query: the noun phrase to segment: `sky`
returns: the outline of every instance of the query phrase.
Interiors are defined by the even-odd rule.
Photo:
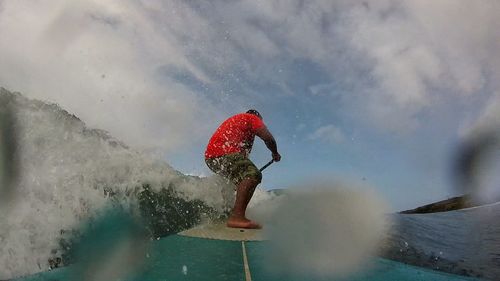
[[[266,124],[277,140],[283,159],[265,170],[262,186],[266,189],[287,188],[317,177],[328,177],[334,180],[363,183],[372,186],[384,196],[395,210],[406,209],[459,194],[450,172],[458,144],[482,130],[497,126],[500,119],[500,2],[495,0],[379,1],[335,0],[316,1],[246,0],[239,1],[79,0],[0,0],[0,86],[20,92],[29,97],[57,103],[83,120],[88,126],[105,130],[134,148],[159,155],[179,171],[195,175],[211,175],[203,160],[203,153],[210,135],[225,118],[252,108],[260,110]],[[259,167],[270,160],[270,154],[260,140],[256,140],[251,158]]]

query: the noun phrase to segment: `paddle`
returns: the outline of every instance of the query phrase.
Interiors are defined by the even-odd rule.
[[[260,169],[259,171],[261,172],[268,167],[275,161],[273,160],[270,161],[261,168]]]

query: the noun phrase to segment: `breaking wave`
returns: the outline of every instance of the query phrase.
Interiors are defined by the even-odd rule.
[[[110,205],[117,206],[145,218],[151,235],[164,236],[190,227],[208,219],[216,219],[225,216],[234,195],[233,188],[217,177],[202,178],[183,175],[161,160],[134,150],[112,137],[105,131],[87,128],[83,122],[57,105],[28,99],[19,94],[0,88],[0,112],[12,111],[16,136],[15,145],[17,153],[18,177],[9,194],[9,200],[1,200],[0,225],[0,280],[31,274],[72,262],[65,253],[69,250],[81,224],[98,215]],[[7,194],[5,186],[0,188],[0,194]]]

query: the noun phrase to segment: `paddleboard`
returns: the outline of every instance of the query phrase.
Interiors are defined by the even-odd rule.
[[[219,280],[242,281],[287,281],[294,280],[301,281],[340,280],[331,278],[308,276],[274,275],[267,270],[268,265],[264,264],[264,253],[268,242],[264,236],[262,230],[252,230],[228,228],[222,224],[210,224],[198,226],[182,232],[153,241],[141,272],[121,280],[132,281],[167,280],[215,281]],[[449,274],[378,258],[371,269],[347,278],[339,279],[343,281],[386,281],[390,280],[405,281],[415,281],[432,280],[437,281],[480,280],[461,276]],[[72,271],[75,265],[71,265],[66,267],[21,278],[15,279],[15,281],[40,281],[75,280]]]

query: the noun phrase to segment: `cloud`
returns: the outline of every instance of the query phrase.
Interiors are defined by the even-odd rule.
[[[88,125],[108,130],[115,136],[136,147],[173,149],[205,132],[204,124],[198,120],[210,120],[218,116],[210,103],[181,84],[164,77],[158,77],[157,70],[159,66],[171,64],[190,70],[200,80],[209,82],[205,76],[186,59],[180,47],[159,31],[150,17],[149,8],[130,1],[110,1],[103,3],[88,1],[47,1],[31,2],[5,1],[0,19],[0,31],[2,38],[0,45],[0,84],[14,90],[19,90],[31,97],[56,102],[83,119]]]
[[[491,91],[491,83],[498,80],[499,69],[500,41],[495,31],[500,25],[500,21],[497,15],[500,11],[500,4],[496,1],[471,2],[467,1],[442,1],[430,3],[415,1],[398,2],[394,1],[380,1],[351,9],[347,12],[352,19],[346,25],[340,28],[352,47],[370,62],[368,66],[370,78],[374,81],[373,86],[360,89],[367,94],[366,110],[381,124],[397,129],[408,127],[413,128],[419,125],[419,114],[448,102],[458,100],[465,101],[473,96],[480,96],[481,92]]]
[[[327,125],[320,127],[306,137],[310,140],[318,140],[326,142],[335,143],[339,143],[344,141],[345,137],[344,133],[338,128],[333,125],[329,124],[331,125]]]
[[[328,92],[334,96],[342,95],[346,114],[360,122],[389,131],[412,131],[421,126],[426,113],[439,109],[451,102],[467,103],[470,99],[487,97],[498,88],[500,45],[496,31],[500,24],[500,4],[496,1],[473,2],[447,0],[429,4],[416,1],[405,2],[386,0],[376,2],[354,1],[269,1],[265,3],[251,1],[243,1],[228,3],[221,1],[195,8],[199,16],[217,29],[204,29],[204,35],[224,43],[202,45],[204,50],[210,50],[208,60],[218,59],[215,64],[241,78],[263,84],[275,85],[284,92],[294,95],[304,95],[293,87],[295,80],[308,73],[293,74],[294,61],[305,60],[322,68],[331,81],[324,81],[325,87],[309,87],[312,93],[322,97]],[[248,42],[263,42],[254,45]],[[453,111],[442,114],[457,114]]]
[[[493,0],[486,1],[446,0],[431,3],[385,0],[374,2],[340,0],[336,1],[200,1],[196,2],[151,0],[147,1],[18,1],[1,1],[0,30],[2,37],[0,44],[0,84],[12,90],[20,90],[32,97],[55,101],[79,116],[91,126],[108,130],[114,135],[133,145],[174,150],[206,137],[211,129],[226,115],[245,108],[289,97],[301,102],[306,98],[342,97],[343,117],[384,130],[393,131],[411,131],[421,126],[426,113],[440,108],[451,101],[466,104],[472,99],[492,99],[500,86],[500,41],[496,35],[500,22],[500,4]],[[306,85],[313,76],[298,61],[314,65],[325,78],[306,86],[314,95],[307,95],[295,85],[301,78]],[[458,114],[453,110],[442,114]]]

